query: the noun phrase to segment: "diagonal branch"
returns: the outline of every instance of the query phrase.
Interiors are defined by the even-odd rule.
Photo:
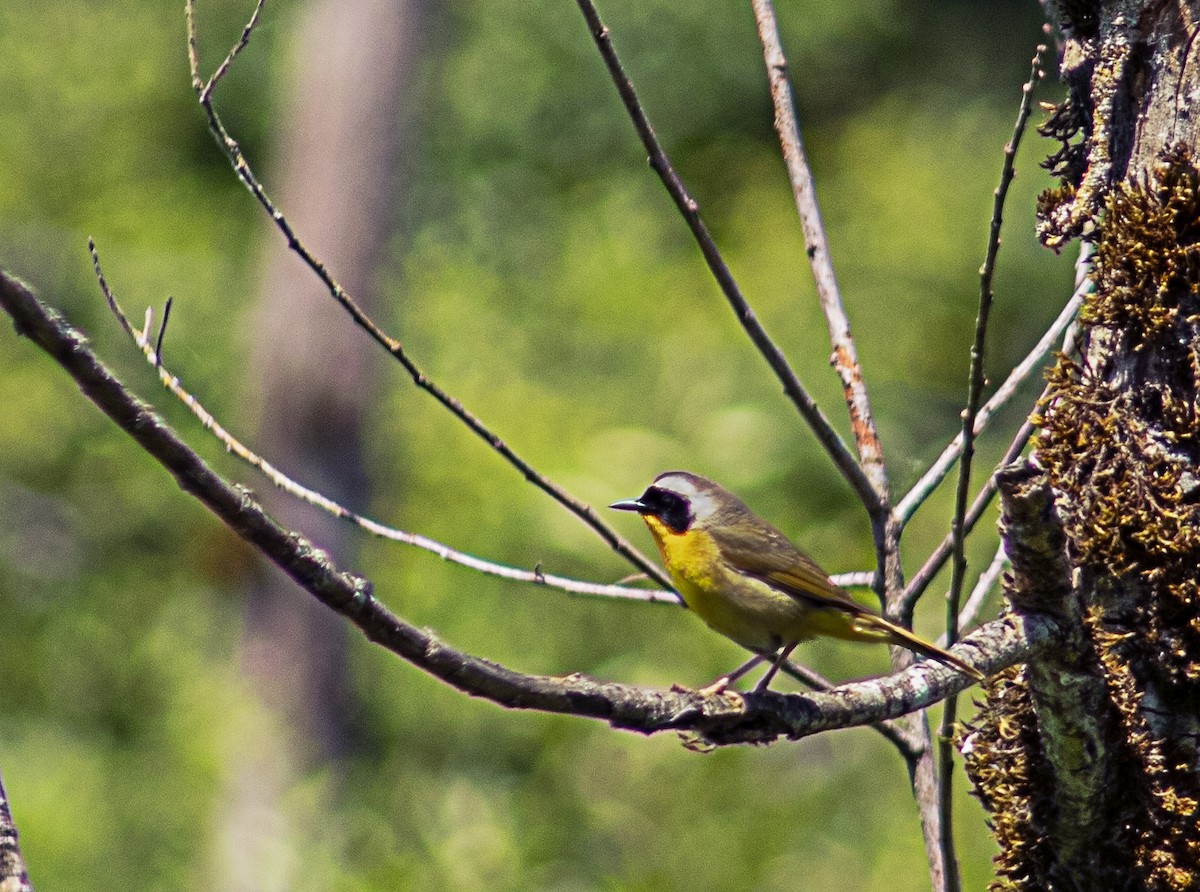
[[[904,591],[899,607],[902,616],[910,616],[916,603],[952,554],[954,543],[953,533],[949,532],[912,577]],[[994,472],[976,496],[964,518],[963,529],[969,535],[997,493],[996,477]],[[996,472],[1017,460],[1033,433],[1034,425],[1026,419],[1013,438],[1004,456],[996,467]]]
[[[161,361],[161,344],[167,321],[166,311],[156,342],[152,345],[150,338],[151,322],[149,309],[144,328],[140,331],[132,325],[104,277],[94,245],[89,245],[98,282],[111,310],[124,330],[138,347],[149,364],[155,369],[160,381],[230,453],[260,471],[278,488],[333,516],[347,521],[375,536],[415,547],[432,553],[444,560],[492,576],[558,589],[571,594],[663,603],[681,603],[678,595],[672,591],[636,588],[578,580],[543,572],[540,567],[527,570],[491,561],[463,552],[423,535],[392,527],[355,512],[324,495],[295,481],[243,443],[224,427]]]
[[[709,268],[743,328],[782,384],[784,390],[838,469],[854,489],[873,518],[882,512],[880,497],[872,483],[849,449],[804,387],[781,350],[769,336],[742,293],[700,216],[698,202],[690,195],[663,149],[639,100],[633,85],[613,47],[610,32],[601,20],[592,0],[576,0],[589,29],[648,156],[650,165],[659,176],[695,238]]]
[[[635,588],[620,584],[605,584],[563,577],[544,572],[540,567],[528,570],[487,560],[458,550],[424,535],[395,528],[354,512],[319,492],[297,482],[247,446],[226,429],[161,361],[161,348],[167,322],[166,311],[153,347],[150,342],[151,314],[148,308],[144,329],[135,328],[118,302],[103,274],[95,246],[89,244],[99,286],[111,310],[121,326],[156,372],[160,381],[230,453],[260,471],[278,488],[332,515],[354,524],[372,535],[425,550],[445,560],[488,575],[561,590],[569,594],[681,605],[678,594],[670,590]],[[873,573],[834,574],[830,579],[838,586],[870,585]],[[793,677],[816,689],[830,686],[813,672],[788,663]]]
[[[978,411],[973,430],[976,438],[984,431],[994,415],[1011,400],[1021,385],[1039,368],[1054,344],[1073,321],[1091,284],[1086,280],[1074,293],[1056,319],[1029,353],[1013,370],[993,395]],[[894,513],[901,524],[906,524],[949,473],[963,452],[963,434],[961,430],[922,477],[898,503]]]
[[[903,594],[900,605],[900,616],[910,616],[917,601],[951,555],[953,544],[952,532],[948,534],[911,579]],[[969,534],[998,491],[994,473],[980,490],[965,517],[965,529]],[[1076,287],[1070,303],[1082,300],[1094,286],[1090,276],[1090,248],[1084,247],[1076,263]],[[997,471],[1017,460],[1034,431],[1032,423],[1027,419],[1016,434],[1004,456],[996,467]],[[1075,325],[1068,325],[1063,335],[1062,352],[1069,354],[1075,350]],[[1044,389],[1034,405],[1040,404],[1048,392]]]
[[[299,238],[284,215],[271,200],[236,142],[227,131],[213,105],[213,92],[239,52],[248,42],[266,0],[260,0],[239,41],[213,76],[206,82],[200,74],[194,0],[186,0],[189,62],[193,86],[207,117],[210,131],[226,155],[234,171],[286,239],[288,246],[318,277],[332,296],[349,314],[356,324],[400,363],[417,387],[425,391],[534,485],[571,512],[600,536],[612,549],[664,587],[670,588],[670,580],[662,570],[602,519],[594,509],[539,472],[461,403],[429,378],[408,354],[400,342],[386,333],[352,298],[334,278],[325,265],[312,254]]]
[[[329,557],[302,536],[275,523],[246,489],[228,484],[205,464],[150,407],[131,394],[94,354],[82,333],[39,302],[22,283],[0,272],[0,303],[13,319],[18,333],[30,338],[71,375],[85,395],[173,475],[179,485],[326,606],[347,618],[369,639],[459,690],[504,706],[602,719],[617,727],[648,733],[666,730],[691,730],[718,744],[764,742],[783,736],[796,738],[835,728],[854,727],[895,718],[924,708],[972,684],[971,678],[926,660],[892,676],[844,685],[821,693],[702,696],[694,692],[661,691],[598,681],[576,674],[560,677],[527,675],[449,647],[432,633],[405,622],[374,598],[369,581],[339,569]],[[1049,617],[1031,614],[1007,616],[980,629],[958,644],[960,654],[991,674],[1060,640],[1060,628]]]
[[[832,364],[841,380],[861,465],[880,501],[887,500],[888,486],[884,458],[855,346],[829,250],[828,242],[816,197],[815,183],[804,149],[785,57],[771,0],[751,0],[763,51],[774,108],[774,120],[800,221],[805,245],[821,306],[826,317],[833,351]]]
[[[388,526],[356,513],[318,492],[296,482],[247,447],[224,428],[161,362],[161,351],[171,300],[167,304],[154,346],[150,346],[151,312],[148,308],[143,330],[136,329],[128,319],[104,277],[96,250],[91,246],[92,258],[99,285],[113,314],[156,372],[161,382],[229,452],[257,469],[282,490],[334,516],[351,522],[373,535],[426,550],[445,560],[488,575],[561,590],[569,594],[682,605],[677,592],[636,588],[618,584],[604,584],[567,578],[543,572],[539,565],[530,571],[486,560],[454,549],[429,537]],[[878,722],[870,726],[893,744],[910,766],[918,755],[917,749],[901,729],[892,722]],[[813,670],[787,660],[780,669],[812,690],[828,690],[834,686]],[[838,585],[861,583],[860,574],[844,574],[830,578]]]

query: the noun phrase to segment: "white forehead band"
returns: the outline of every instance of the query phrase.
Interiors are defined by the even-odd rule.
[[[654,484],[659,487],[683,495],[688,501],[690,506],[693,519],[701,521],[708,519],[717,509],[711,493],[698,489],[690,479],[682,476],[673,475],[661,479]]]

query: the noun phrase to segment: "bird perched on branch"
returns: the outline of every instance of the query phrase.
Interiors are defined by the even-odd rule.
[[[640,497],[615,502],[609,507],[639,513],[652,534],[667,569],[686,605],[713,629],[764,658],[778,654],[755,690],[765,690],[778,670],[799,642],[818,636],[897,645],[936,660],[980,681],[984,674],[956,656],[924,640],[852,599],[810,558],[794,546],[780,531],[754,514],[737,497],[711,480],[680,470],[660,474]],[[703,689],[707,693],[718,693],[760,661],[755,659]]]

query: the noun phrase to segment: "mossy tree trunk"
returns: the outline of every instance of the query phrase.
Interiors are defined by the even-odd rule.
[[[1060,2],[1047,6],[1061,32],[1059,65],[1070,96],[1052,115],[1045,131],[1063,143],[1051,162],[1063,185],[1043,196],[1039,210],[1039,235],[1053,249],[1079,237],[1093,243],[1093,292],[1082,309],[1080,355],[1061,359],[1053,370],[1034,458],[1003,476],[1004,534],[1015,567],[1007,589],[1014,609],[1050,612],[1071,630],[1070,646],[991,680],[983,712],[963,738],[969,772],[992,815],[999,845],[997,890],[1179,890],[1200,888],[1200,389],[1200,182],[1196,106],[1200,93],[1200,26],[1188,4],[1172,2]]]

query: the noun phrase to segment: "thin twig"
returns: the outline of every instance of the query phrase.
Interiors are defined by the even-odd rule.
[[[289,477],[240,441],[211,414],[182,384],[179,378],[164,367],[148,336],[151,320],[148,310],[145,328],[141,330],[134,328],[118,302],[103,274],[95,247],[90,245],[98,283],[111,311],[157,373],[162,385],[172,393],[229,452],[261,472],[278,488],[336,517],[352,523],[373,535],[428,551],[444,560],[493,576],[561,590],[576,595],[607,597],[656,603],[681,603],[676,592],[596,583],[568,578],[544,572],[539,568],[526,570],[486,560],[460,551],[423,535],[394,528],[352,511],[319,492],[306,487]]]
[[[492,576],[558,589],[571,594],[659,603],[681,604],[679,596],[672,590],[634,588],[623,584],[605,584],[573,579],[543,572],[540,568],[526,570],[490,561],[462,552],[431,538],[389,526],[359,514],[292,479],[240,441],[211,414],[194,395],[184,388],[180,379],[162,366],[160,353],[162,336],[171,304],[168,300],[155,349],[150,347],[148,335],[153,317],[148,307],[144,328],[140,331],[132,325],[103,274],[96,249],[89,243],[99,286],[112,313],[158,374],[160,381],[231,454],[259,470],[278,488],[334,516],[352,523],[373,535],[425,550],[443,559]],[[869,586],[875,574],[858,571],[831,576],[831,581],[840,587]],[[811,686],[820,677],[805,668],[793,665],[793,677]],[[645,578],[643,573],[634,578]]]
[[[1032,92],[1041,75],[1040,62],[1046,46],[1039,45],[1032,60],[1030,75],[1024,86],[1012,137],[1005,147],[1000,181],[995,193],[985,259],[980,271],[980,298],[974,340],[971,348],[967,398],[963,416],[961,456],[952,524],[952,577],[946,605],[946,640],[949,647],[958,640],[962,591],[967,569],[965,519],[967,513],[974,451],[975,425],[985,383],[984,364],[988,324],[994,295],[992,286],[1001,239],[1004,206],[1010,185],[1015,175],[1015,159],[1032,107]],[[957,717],[957,696],[951,696],[945,701],[938,745],[940,787],[941,840],[947,892],[960,892],[961,878],[958,871],[953,828],[953,732]]]
[[[910,616],[916,603],[951,555],[953,548],[953,533],[948,533],[910,580],[904,592],[900,605],[901,616]],[[997,491],[994,472],[976,496],[964,518],[964,531],[969,535],[990,504]],[[1023,451],[1034,431],[1034,426],[1027,419],[1018,430],[1001,460],[996,467],[997,471],[1015,461]]]
[[[254,174],[238,143],[229,135],[213,105],[213,91],[228,67],[224,64],[206,84],[200,74],[194,14],[194,0],[187,0],[188,53],[193,85],[207,117],[209,128],[239,178],[256,199],[285,238],[289,247],[317,275],[333,298],[348,312],[355,323],[402,365],[416,386],[430,395],[528,480],[589,526],[615,551],[667,589],[671,582],[664,572],[603,520],[592,508],[540,473],[455,398],[434,383],[408,355],[400,342],[383,331],[350,296],[300,240],[283,213],[278,209]],[[260,1],[239,42],[225,61],[230,62],[248,41],[264,1]]]
[[[199,75],[199,62],[194,13],[194,0],[188,0],[185,10],[188,40],[189,63],[193,79],[193,84],[200,96],[202,103],[207,102],[216,86],[226,75],[235,59],[248,44],[261,16],[267,0],[257,0],[256,6],[239,39],[205,85],[200,82]]]
[[[602,23],[592,0],[576,0],[630,118],[649,157],[649,163],[658,175],[691,231],[710,270],[743,328],[782,384],[785,393],[795,406],[836,466],[858,495],[872,517],[880,515],[881,503],[872,483],[847,446],[804,387],[781,350],[768,335],[741,291],[700,216],[698,202],[690,195],[662,147],[639,100],[634,87],[614,49],[608,28]]]
[[[168,297],[164,307],[163,318],[161,323],[153,352],[153,364],[157,367],[161,367],[162,361],[162,347],[173,303],[173,297]],[[144,332],[149,332],[149,318]],[[129,331],[129,325],[125,326]]]
[[[1020,387],[1042,363],[1056,342],[1075,318],[1090,283],[1086,283],[1083,288],[1077,289],[1058,316],[1032,350],[1013,370],[989,400],[980,409],[975,419],[974,434],[977,438],[985,429],[994,416],[1018,391]],[[962,453],[963,438],[961,430],[924,475],[897,504],[894,513],[901,524],[906,524],[949,473]]]
[[[980,271],[980,297],[974,341],[971,347],[967,397],[961,434],[961,454],[952,528],[954,542],[953,547],[952,579],[947,600],[947,641],[952,645],[958,637],[958,615],[966,569],[964,520],[967,512],[974,450],[975,426],[985,381],[984,367],[987,331],[994,295],[992,286],[1001,238],[1004,205],[1010,185],[1015,175],[1015,158],[1031,111],[1033,89],[1041,75],[1040,62],[1045,46],[1039,45],[1032,60],[1030,76],[1023,88],[1022,97],[1012,137],[1005,147],[1000,181],[995,193],[985,260]]]
[[[840,587],[845,588],[861,587],[862,588],[869,588],[874,585],[877,574],[873,571],[854,571],[835,575],[830,577],[833,582]]]
[[[972,625],[994,588],[1008,563],[1008,557],[1001,541],[989,566],[978,578],[960,614],[960,628]],[[938,646],[943,647],[949,646],[947,636],[943,633],[938,640]]]
[[[861,465],[881,501],[887,500],[888,488],[885,463],[860,364],[830,254],[828,242],[816,196],[815,182],[805,152],[778,26],[771,0],[751,0],[762,47],[774,109],[774,122],[792,189],[819,301],[826,317],[832,346],[832,364],[841,380]]]

